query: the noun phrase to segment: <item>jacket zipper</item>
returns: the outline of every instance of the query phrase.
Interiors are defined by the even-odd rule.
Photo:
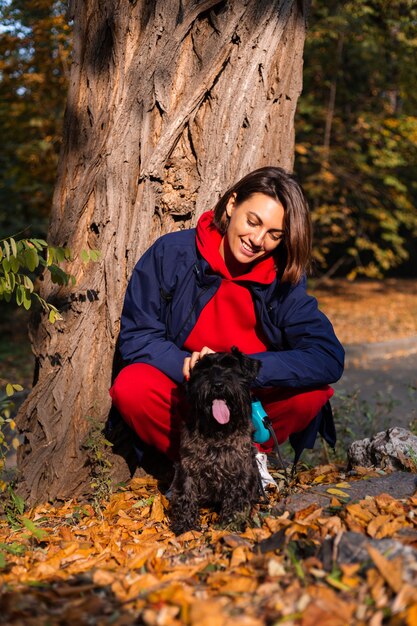
[[[188,315],[182,324],[180,329],[172,340],[174,342],[175,342],[187,324],[191,317],[199,301],[203,295],[207,292],[210,287],[210,285],[204,287],[200,293],[197,296],[193,303]],[[194,266],[194,270],[198,278],[200,277],[200,271],[196,263]]]
[[[177,339],[187,324],[191,317],[196,307],[198,302],[203,295],[208,291],[209,287],[207,285],[200,293],[196,298],[188,315],[184,321],[180,329],[172,340],[175,343]]]

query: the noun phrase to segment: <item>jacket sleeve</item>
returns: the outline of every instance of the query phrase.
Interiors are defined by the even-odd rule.
[[[159,250],[161,245],[158,240],[143,256],[135,267],[126,292],[121,319],[120,342],[120,350],[123,360],[128,364],[140,362],[154,366],[178,383],[183,381],[182,367],[185,357],[189,356],[188,352],[182,350],[172,342],[166,339],[166,331],[164,310],[165,304],[161,295],[161,289],[166,289],[163,280],[163,250]]]
[[[253,356],[261,361],[262,366],[256,381],[257,386],[263,387],[272,386],[295,387],[316,387],[336,382],[342,376],[344,365],[344,350],[334,332],[333,327],[328,319],[318,308],[316,299],[306,293],[305,279],[296,286],[277,305],[277,325],[282,335],[283,350],[260,352]]]

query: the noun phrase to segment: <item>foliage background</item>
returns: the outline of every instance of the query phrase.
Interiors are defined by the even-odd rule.
[[[379,278],[389,273],[416,274],[417,210],[417,98],[415,88],[417,76],[416,54],[417,40],[417,5],[408,1],[362,0],[344,1],[314,2],[304,56],[304,90],[299,102],[297,124],[296,170],[302,179],[312,206],[316,235],[315,259],[317,272],[337,272],[352,278],[360,274]]]
[[[65,3],[52,0],[0,0],[0,135],[2,139],[2,147],[0,155],[0,238],[21,233],[25,236],[45,236],[51,203],[61,139],[70,57],[70,27],[65,18]]]

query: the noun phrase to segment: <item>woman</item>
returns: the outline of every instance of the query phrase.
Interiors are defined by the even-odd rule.
[[[117,377],[110,391],[114,404],[126,422],[146,444],[153,446],[175,460],[178,453],[179,425],[186,406],[182,384],[199,358],[210,352],[229,351],[233,345],[262,362],[254,390],[271,420],[279,443],[289,437],[298,457],[303,447],[313,447],[318,430],[334,446],[334,428],[328,401],[334,391],[328,386],[339,379],[343,371],[344,352],[327,318],[318,310],[316,300],[306,293],[306,272],[309,268],[311,252],[311,224],[307,203],[301,187],[292,175],[278,167],[263,167],[247,175],[228,190],[213,209],[201,215],[196,228],[168,234],[159,238],[137,263],[127,290],[121,319],[120,348],[126,366]],[[266,453],[272,450],[271,440],[260,446],[259,461],[266,472]]]

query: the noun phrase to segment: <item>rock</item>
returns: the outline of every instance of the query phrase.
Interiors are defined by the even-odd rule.
[[[373,477],[366,477],[350,482],[348,488],[345,487],[341,490],[346,494],[345,498],[340,497],[340,503],[343,507],[344,504],[359,501],[369,496],[373,497],[383,493],[387,494],[397,499],[408,498],[414,494],[417,488],[417,476],[413,473],[401,471],[396,471],[391,474]],[[334,496],[332,490],[341,488],[336,484],[333,483],[314,486],[314,490],[308,490],[301,493],[295,493],[282,499],[277,506],[272,508],[272,513],[277,516],[282,515],[285,511],[294,512],[301,510],[313,504],[325,508],[329,506],[331,501]]]
[[[417,437],[408,430],[398,427],[394,427],[376,434],[371,439],[367,438],[353,442],[349,448],[348,453],[348,464],[349,468],[356,466],[370,467],[371,466],[379,467],[385,470],[408,470],[413,472],[417,472]]]
[[[417,550],[411,546],[403,545],[400,541],[390,538],[386,538],[378,540],[369,538],[362,534],[350,531],[346,531],[341,536],[337,543],[334,538],[327,538],[322,546],[321,555],[325,569],[330,571],[334,565],[333,560],[338,564],[361,563],[364,569],[374,566],[368,551],[368,546],[374,547],[389,560],[400,557],[402,561],[402,573],[403,581],[414,585],[417,575]]]

